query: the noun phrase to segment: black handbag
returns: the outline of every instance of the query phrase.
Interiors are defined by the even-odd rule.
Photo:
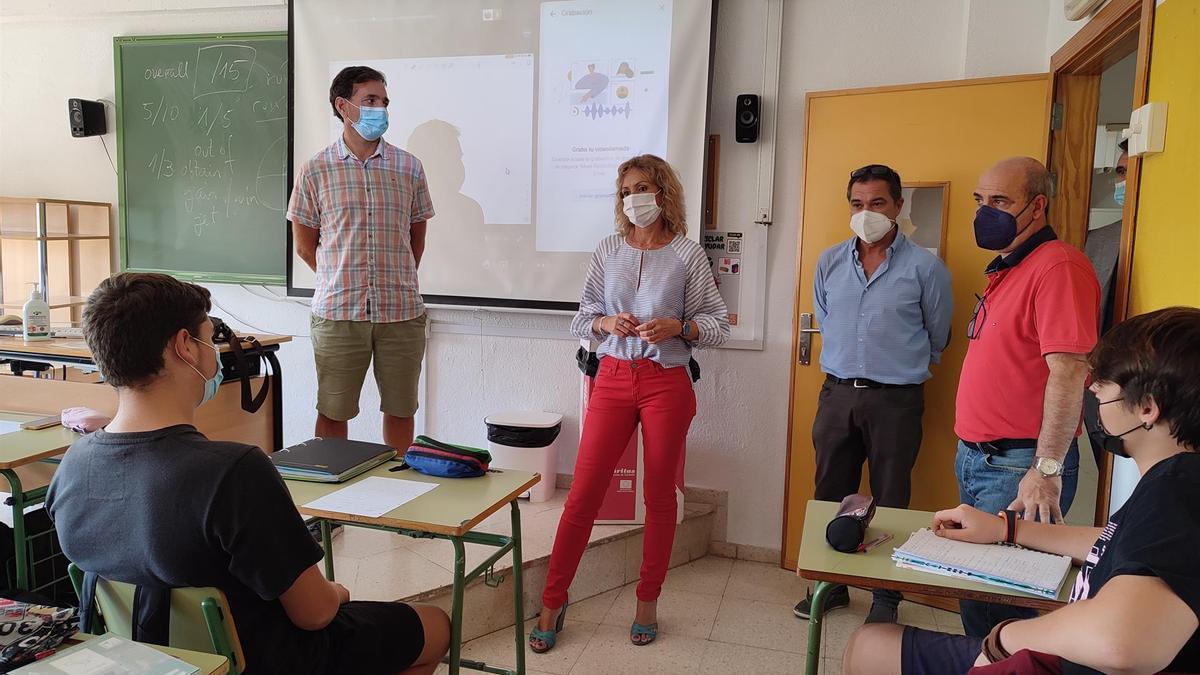
[[[233,363],[227,365],[223,357],[222,362],[226,380],[241,380],[241,408],[248,413],[256,413],[265,401],[271,385],[271,374],[263,371],[261,365],[265,351],[263,347],[254,336],[239,336],[220,318],[210,316],[214,329],[213,340],[215,344],[229,344]],[[251,395],[250,379],[263,372],[263,383],[257,394]]]

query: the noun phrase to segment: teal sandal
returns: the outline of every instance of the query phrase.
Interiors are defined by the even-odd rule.
[[[563,604],[563,606],[557,618],[555,628],[552,630],[543,631],[536,628],[531,630],[528,640],[530,648],[534,653],[540,654],[545,653],[553,649],[556,643],[557,636],[563,629],[569,601]],[[538,639],[544,646],[540,648],[533,642]]]
[[[636,646],[645,646],[656,640],[658,627],[657,622],[648,625],[644,625],[634,622],[631,627],[630,640]],[[648,637],[643,641],[642,637]]]

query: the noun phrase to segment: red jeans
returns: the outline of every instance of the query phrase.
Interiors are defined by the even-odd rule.
[[[640,421],[644,445],[643,478],[646,511],[643,556],[637,595],[641,601],[654,601],[659,596],[669,562],[676,526],[675,476],[684,457],[686,438],[697,404],[686,367],[665,368],[651,360],[628,361],[605,356],[601,361],[589,401],[572,483],[553,547],[543,599],[545,607],[561,608],[590,538],[590,534],[616,465]]]

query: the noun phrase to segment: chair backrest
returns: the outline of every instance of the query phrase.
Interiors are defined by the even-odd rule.
[[[245,668],[245,659],[228,601],[223,591],[214,587],[180,588],[171,590],[168,646],[193,651],[218,654],[226,657],[231,663],[230,673],[238,674]],[[99,578],[96,586],[95,601],[107,631],[128,638],[132,637],[132,621],[136,585]],[[77,594],[82,598],[83,571],[72,562],[68,569]]]

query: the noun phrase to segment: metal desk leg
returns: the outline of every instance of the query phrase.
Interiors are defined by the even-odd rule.
[[[517,498],[511,502],[512,560],[513,565],[515,626],[516,670],[517,675],[525,675],[524,621],[523,602],[523,581],[520,513]]]
[[[325,554],[324,558],[324,562],[326,577],[330,582],[335,581],[331,529],[330,521],[321,518],[319,526]]]
[[[816,584],[811,600],[806,663],[806,675],[817,675],[820,668],[820,655],[823,617],[825,601],[828,594],[836,585],[828,582],[821,581]]]
[[[461,640],[462,634],[465,576],[465,548],[461,537],[450,537],[455,550],[455,562],[452,595],[451,628],[449,662],[449,669],[450,675],[459,675],[461,660]]]
[[[13,513],[13,530],[16,572],[16,585],[18,589],[25,591],[30,590],[28,551],[24,520],[25,498],[19,477],[13,470],[5,469],[0,471],[6,478],[10,487],[11,498]]]

